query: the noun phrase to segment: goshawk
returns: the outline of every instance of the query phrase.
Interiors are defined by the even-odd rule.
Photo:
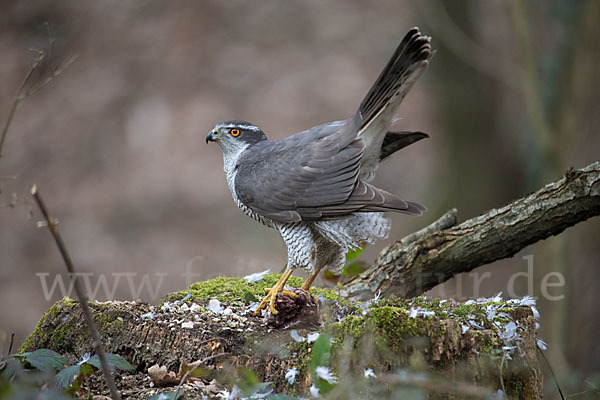
[[[216,142],[222,151],[227,182],[237,206],[247,215],[266,226],[279,230],[288,250],[287,269],[256,310],[258,315],[268,304],[271,313],[276,314],[275,302],[295,268],[302,267],[310,273],[302,288],[308,290],[319,272],[325,267],[336,275],[342,271],[348,249],[356,248],[386,237],[390,228],[390,223],[383,213],[389,211],[420,216],[426,208],[417,203],[404,200],[369,183],[374,177],[380,162],[396,151],[427,136],[419,132],[389,132],[402,99],[426,68],[433,54],[430,44],[430,38],[421,34],[418,28],[413,28],[405,36],[353,116],[348,119],[320,125],[281,140],[269,140],[259,127],[244,121],[229,121],[217,124],[205,140]]]

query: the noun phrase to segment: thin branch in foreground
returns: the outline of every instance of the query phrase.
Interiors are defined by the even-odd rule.
[[[0,158],[2,155],[2,151],[6,136],[15,114],[18,104],[22,101],[36,93],[55,79],[73,62],[78,58],[77,54],[69,57],[61,63],[58,68],[54,68],[52,57],[55,41],[55,39],[50,29],[49,24],[46,23],[50,41],[48,53],[48,61],[50,64],[50,75],[36,85],[35,84],[27,87],[32,77],[41,67],[43,62],[47,54],[40,50],[32,50],[37,53],[34,60],[20,86],[16,96],[11,106],[8,116],[1,133],[0,140]]]
[[[14,341],[15,334],[14,332],[10,334],[12,335],[11,336],[8,351],[8,355],[12,354],[12,352]]]
[[[103,345],[100,339],[100,336],[89,307],[87,296],[82,286],[80,278],[75,272],[74,266],[68,253],[54,220],[50,215],[35,184],[30,191],[35,200],[41,212],[61,254],[70,275],[74,277],[74,288],[79,301],[87,324],[90,330],[93,342],[94,349],[99,358],[105,379],[113,400],[120,400],[120,396],[116,388],[115,382],[106,359]]]

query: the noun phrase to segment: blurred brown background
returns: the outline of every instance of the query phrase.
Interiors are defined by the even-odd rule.
[[[285,248],[278,234],[244,217],[234,205],[226,185],[219,149],[204,144],[205,135],[219,120],[246,119],[260,126],[274,140],[312,126],[351,115],[406,31],[415,24],[432,37],[437,52],[429,69],[401,106],[399,129],[427,131],[432,137],[401,152],[383,165],[377,179],[380,187],[427,205],[430,211],[421,219],[392,214],[394,227],[389,239],[369,248],[362,257],[370,262],[385,245],[430,223],[451,207],[458,207],[462,220],[503,205],[557,178],[568,168],[585,166],[600,159],[600,142],[599,27],[600,3],[593,0],[521,1],[274,1],[114,1],[88,2],[74,1],[0,1],[0,123],[5,122],[18,88],[35,55],[29,48],[48,50],[47,21],[55,35],[54,64],[78,53],[79,58],[55,81],[19,105],[0,158],[0,311],[0,332],[15,332],[19,344],[61,292],[57,289],[47,301],[38,274],[45,273],[49,286],[65,268],[47,230],[35,227],[40,217],[27,194],[35,181],[53,214],[60,220],[60,229],[78,269],[92,273],[92,288],[103,273],[111,289],[118,273],[129,273],[136,288],[145,274],[160,296],[186,286],[186,266],[195,274],[193,282],[221,275],[240,276],[270,268],[278,272],[285,263]],[[540,336],[550,344],[547,352],[560,381],[569,393],[585,388],[584,380],[600,371],[600,348],[596,341],[600,327],[597,289],[600,285],[600,221],[596,218],[529,248],[512,258],[476,270],[477,274],[492,272],[475,294],[472,275],[460,276],[430,293],[460,299],[506,293],[511,274],[528,270],[524,256],[533,255],[533,296],[539,296]],[[544,300],[540,282],[548,272],[558,272],[565,277],[565,287],[549,289],[552,296],[565,296],[561,301]],[[115,286],[114,299],[131,299],[133,295],[125,276]],[[520,277],[515,287],[518,296],[528,294],[527,281]],[[143,288],[137,297],[153,301],[152,293]],[[556,395],[547,373],[548,395]],[[96,297],[101,300],[107,297],[102,289]]]

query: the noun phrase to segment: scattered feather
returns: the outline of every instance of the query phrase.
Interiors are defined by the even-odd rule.
[[[378,290],[378,291],[375,296],[373,300],[374,302],[378,302],[381,298],[381,290]]]
[[[196,303],[193,303],[191,307],[190,306],[190,311],[193,312],[200,312],[202,309],[202,307]]]
[[[538,320],[539,320],[540,315],[538,309],[537,311],[537,307],[533,306],[531,306],[531,309],[533,313],[535,319]]]
[[[214,298],[210,300],[207,307],[208,310],[214,313],[221,313],[223,312],[223,308],[219,300],[215,298]]]
[[[522,306],[534,306],[536,305],[536,301],[533,297],[526,295],[528,296],[524,296],[519,302],[519,305]]]
[[[293,385],[295,381],[298,371],[296,367],[291,367],[293,368],[290,368],[286,371],[285,378],[291,386],[292,385]]]
[[[499,337],[505,341],[511,341],[517,337],[517,325],[512,321],[505,325],[503,331],[499,332]]]
[[[377,378],[376,374],[374,373],[373,369],[369,368],[368,368],[364,370],[364,377],[368,379],[369,378]]]
[[[174,305],[178,305],[185,302],[191,298],[192,297],[192,293],[190,292],[188,292],[185,297],[181,298],[183,299],[178,300],[173,303]]]
[[[311,395],[315,398],[319,398],[320,396],[320,389],[314,386],[314,383],[310,388],[309,390]]]
[[[312,343],[316,341],[320,336],[320,333],[316,332],[314,333],[309,333],[307,336],[307,343]]]
[[[536,341],[538,347],[542,350],[547,350],[547,343],[543,340],[539,338],[537,338]]]
[[[155,316],[155,314],[151,311],[147,313],[141,315],[141,319],[144,320],[154,320]]]
[[[417,316],[428,317],[432,317],[436,316],[434,311],[429,311],[423,308],[419,307],[412,307],[409,311],[409,317],[413,319],[419,317]]]
[[[258,282],[262,280],[265,276],[271,272],[270,269],[261,272],[250,274],[251,275],[244,276],[244,280],[245,280],[250,283]]]
[[[307,339],[299,335],[299,333],[295,329],[290,332],[290,335],[295,342],[303,342]]]
[[[80,365],[87,363],[91,357],[91,355],[88,351],[88,353],[83,354],[79,360],[78,361],[78,365],[82,366]]]
[[[326,381],[331,384],[336,383],[338,378],[334,376],[329,367],[323,366],[318,366],[320,367],[316,367],[315,372],[317,373],[318,377]]]

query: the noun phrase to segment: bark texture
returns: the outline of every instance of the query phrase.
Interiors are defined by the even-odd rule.
[[[374,390],[387,399],[397,386],[422,390],[432,398],[488,398],[495,390],[502,389],[512,398],[540,399],[543,380],[537,359],[535,336],[535,319],[531,309],[516,303],[497,302],[487,299],[477,304],[463,304],[418,298],[411,300],[382,300],[378,303],[372,302],[366,306],[342,305],[336,300],[326,301],[322,306],[323,321],[318,331],[332,336],[331,357],[322,365],[330,367],[340,381],[328,398],[354,398],[356,391]],[[215,312],[200,307],[190,308],[182,303],[159,307],[133,302],[107,302],[90,304],[107,351],[123,356],[134,365],[136,371],[120,372],[116,383],[124,397],[142,400],[155,393],[172,391],[174,386],[163,388],[151,387],[147,369],[156,364],[176,373],[182,364],[209,358],[204,368],[204,383],[183,385],[187,398],[201,398],[203,392],[211,398],[217,394],[213,378],[219,379],[218,389],[230,389],[243,367],[255,371],[261,382],[271,382],[278,393],[307,396],[314,379],[309,367],[314,345],[305,339],[310,331],[298,328],[295,340],[289,329],[271,329],[262,317],[254,316],[243,303],[221,303],[230,310]],[[40,321],[35,331],[23,346],[22,351],[48,347],[73,359],[92,350],[91,341],[79,303],[69,299],[63,299],[54,305]],[[513,341],[519,347],[510,360],[503,355],[507,322],[515,326]],[[285,376],[291,367],[299,370],[295,382],[291,385]],[[363,376],[365,368],[372,368],[379,378],[368,380]],[[93,394],[108,394],[99,380]],[[190,299],[191,304],[207,304],[207,299]],[[407,375],[396,375],[397,370],[413,371]],[[497,310],[493,318],[489,312],[490,305]],[[418,315],[411,315],[411,310],[419,310]]]
[[[562,179],[547,185],[529,196],[514,201],[507,205],[466,221],[456,226],[450,227],[457,212],[452,211],[437,222],[430,229],[409,237],[383,250],[372,266],[341,289],[341,295],[348,297],[369,298],[380,291],[383,296],[395,295],[405,298],[417,296],[460,273],[470,271],[479,266],[501,259],[510,257],[526,246],[561,232],[568,227],[600,214],[600,161],[579,170],[569,170]]]

